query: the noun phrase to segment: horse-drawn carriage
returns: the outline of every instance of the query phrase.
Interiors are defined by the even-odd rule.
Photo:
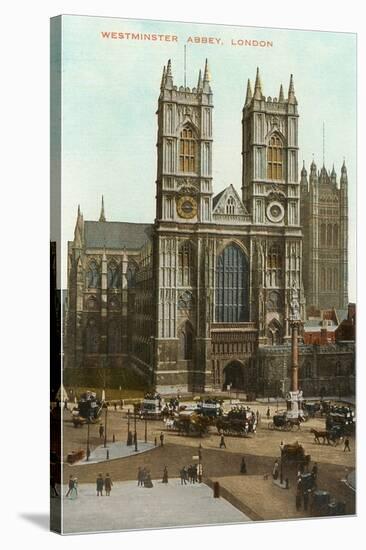
[[[255,433],[257,421],[255,413],[246,407],[234,407],[227,415],[219,417],[216,422],[216,426],[219,433],[223,433],[225,435],[235,435],[246,436],[250,433]]]
[[[285,444],[282,450],[281,459],[285,462],[295,464],[298,466],[308,466],[311,460],[311,456],[305,454],[305,451],[301,444],[296,441],[295,443],[291,444]]]
[[[87,391],[81,395],[77,405],[79,405],[72,410],[72,420],[75,428],[87,423],[93,423],[97,422],[101,414],[104,405],[104,401],[97,399],[95,392]]]
[[[273,430],[292,431],[295,427],[299,430],[301,427],[301,420],[299,417],[295,418],[292,418],[287,415],[287,411],[283,411],[285,412],[278,413],[273,416],[273,421],[268,424],[268,428]]]
[[[210,419],[194,412],[187,414],[182,413],[166,427],[178,432],[180,435],[191,436],[197,436],[202,437],[208,433],[210,423]]]

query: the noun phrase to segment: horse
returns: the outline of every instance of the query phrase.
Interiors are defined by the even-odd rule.
[[[318,431],[313,428],[309,431],[314,434],[314,442],[320,444],[320,438],[322,438],[322,442],[324,445],[326,441],[329,446],[330,441],[329,434],[329,432],[327,431]]]

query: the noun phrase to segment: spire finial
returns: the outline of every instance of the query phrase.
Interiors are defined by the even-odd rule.
[[[161,82],[161,89],[163,89],[165,85],[166,73],[166,68],[164,64],[163,71]]]
[[[204,74],[203,81],[205,82],[209,82],[211,81],[211,77],[209,69],[208,60],[206,57],[205,64]]]
[[[245,105],[249,103],[251,101],[252,97],[252,92],[250,79],[248,78],[246,94]]]
[[[102,195],[101,211],[100,214],[99,222],[106,222],[105,212],[104,205],[104,196]]]
[[[200,68],[199,73],[197,86],[197,90],[201,90],[202,88],[202,72]]]
[[[80,208],[80,204],[78,204],[78,209],[77,214],[79,218],[81,214]]]
[[[284,95],[282,82],[280,86],[279,97],[278,101],[282,103],[284,102]]]
[[[259,70],[259,67],[257,67],[256,77],[254,91],[254,99],[262,100],[262,88]]]
[[[169,59],[167,65],[165,76],[165,87],[172,90],[173,84],[172,68],[171,59]]]
[[[291,103],[296,104],[297,102],[295,95],[294,87],[293,74],[291,74],[290,77],[290,81],[288,95],[288,102]]]

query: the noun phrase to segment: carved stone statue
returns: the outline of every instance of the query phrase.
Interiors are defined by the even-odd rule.
[[[298,289],[296,283],[296,281],[293,281],[293,283],[291,291],[291,298],[290,307],[291,311],[290,318],[292,320],[301,320],[300,311],[299,298],[299,294]]]

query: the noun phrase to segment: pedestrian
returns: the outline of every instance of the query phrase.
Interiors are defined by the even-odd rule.
[[[180,473],[181,485],[185,485],[187,484],[186,480],[186,476],[185,467],[183,467],[180,471]]]
[[[53,477],[51,474],[50,479],[51,497],[55,496],[55,497],[59,496],[57,490],[56,486],[56,482],[54,476]]]
[[[277,459],[276,459],[273,467],[272,474],[273,479],[276,480],[278,479],[279,469],[279,464]]]
[[[220,449],[224,447],[225,448],[226,448],[225,437],[224,439],[224,434],[222,434],[220,440],[220,446],[219,444]]]
[[[198,482],[201,483],[202,483],[203,469],[203,467],[201,463],[199,463],[197,467],[198,478]]]
[[[164,434],[165,433],[161,432],[160,437],[160,446],[164,446]]]
[[[64,409],[67,410],[68,410],[68,402],[67,398],[65,398],[64,403]]]
[[[110,496],[111,488],[112,488],[113,484],[112,480],[108,472],[104,481],[104,485],[106,494],[106,496]]]
[[[141,486],[143,486],[143,471],[140,465],[138,468],[137,479],[138,483],[138,487]]]
[[[114,402],[114,410],[117,411],[117,402]]]
[[[312,491],[308,490],[305,490],[303,494],[304,506],[304,511],[307,511],[308,509],[309,500],[310,492]]]
[[[68,488],[68,490],[65,496],[67,497],[69,496],[71,491],[73,487],[73,477],[71,474],[69,477]]]
[[[311,473],[314,480],[314,482],[317,478],[318,472],[318,467],[316,462],[315,462],[312,468],[312,469]]]
[[[72,479],[74,480],[73,481],[72,488],[70,492],[69,498],[74,500],[75,499],[77,498],[78,494],[78,489],[77,491],[78,485],[78,480],[76,477]]]
[[[246,464],[245,459],[243,456],[242,459],[240,469],[240,473],[242,474],[246,474],[247,472]]]
[[[259,410],[257,410],[256,413],[256,418],[257,424],[259,424],[260,416]]]
[[[150,472],[149,470],[145,470],[144,486],[146,488],[152,488],[153,486],[153,485]]]
[[[167,485],[168,481],[168,473],[167,466],[165,466],[164,469],[162,483],[166,483]]]
[[[99,433],[100,439],[102,439],[104,435],[104,426],[101,424],[100,423],[99,429]]]
[[[270,417],[270,409],[268,406],[267,412],[266,415],[268,420]]]
[[[97,496],[103,496],[104,479],[103,478],[102,474],[100,473],[97,478],[96,481],[96,486]]]
[[[344,453],[347,449],[350,453],[351,451],[350,446],[350,442],[348,437],[346,437],[344,441]]]

